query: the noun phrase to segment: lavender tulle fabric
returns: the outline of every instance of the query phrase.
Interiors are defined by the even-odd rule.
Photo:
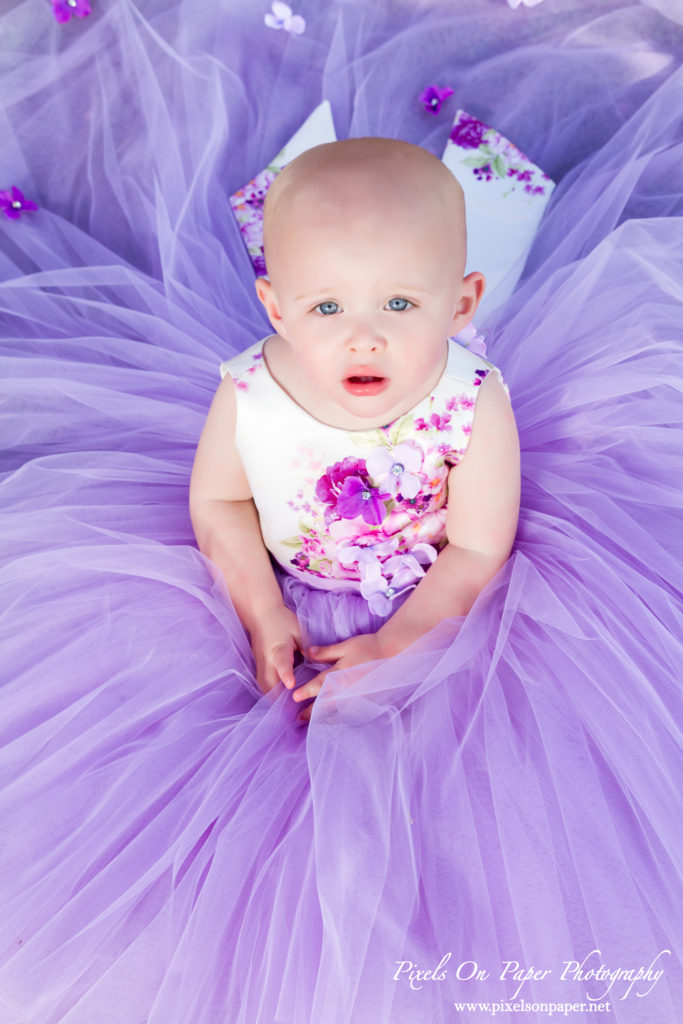
[[[307,23],[301,35],[266,27],[267,2],[94,0],[91,16],[57,25],[47,3],[5,3],[0,21],[0,189],[16,185],[41,208],[0,225],[1,424],[0,1017],[2,1024],[398,1024],[548,1020],[548,1004],[574,1005],[567,1019],[677,1024],[683,1004],[681,769],[681,342],[683,335],[683,20],[677,0],[554,0],[513,10],[502,0],[301,0],[292,7]],[[318,102],[330,99],[339,137],[373,134],[403,138],[442,154],[453,110],[462,107],[513,140],[558,183],[516,292],[485,324],[488,353],[510,386],[522,446],[522,508],[514,553],[465,617],[447,620],[397,658],[328,678],[307,727],[287,692],[259,695],[249,646],[219,572],[196,548],[186,504],[193,453],[219,376],[218,364],[266,333],[248,257],[226,199],[270,160]],[[314,592],[287,578],[283,590],[312,641],[328,641],[378,627],[360,597]],[[417,98],[430,83],[455,89],[438,117],[426,112]]]

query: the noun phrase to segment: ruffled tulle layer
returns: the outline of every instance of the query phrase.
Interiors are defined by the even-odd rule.
[[[15,183],[42,208],[2,227],[0,242],[0,318],[3,338],[0,608],[2,636],[0,842],[0,1019],[3,1024],[453,1024],[493,1015],[466,1003],[499,1004],[498,1021],[545,1020],[548,1012],[505,1004],[583,1004],[570,1018],[676,1024],[683,1000],[680,725],[681,545],[681,349],[683,298],[683,114],[680,103],[683,27],[665,5],[553,1],[512,12],[505,4],[300,3],[307,30],[298,38],[266,28],[260,5],[156,3],[140,8],[120,0],[82,20],[54,26],[23,2],[0,18],[3,80],[1,188]],[[383,134],[443,150],[449,123],[424,112],[416,99],[433,81],[455,88],[454,102],[503,131],[559,182],[517,292],[484,327],[490,357],[506,374],[520,433],[523,473],[521,521],[512,557],[463,619],[447,620],[398,658],[328,678],[307,728],[288,692],[258,692],[249,645],[217,570],[196,549],[187,510],[188,472],[222,361],[263,334],[250,265],[226,198],[265,164],[321,98],[330,98],[339,135]],[[311,641],[327,642],[378,627],[360,597],[312,592],[297,581],[281,582]],[[590,1000],[612,1004],[609,1013],[588,1012]]]

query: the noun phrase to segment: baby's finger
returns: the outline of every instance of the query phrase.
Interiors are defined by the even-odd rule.
[[[321,673],[307,683],[293,691],[292,697],[297,703],[317,696],[322,687],[326,673]]]
[[[343,656],[346,645],[345,641],[323,646],[312,645],[308,648],[307,653],[312,660],[323,662],[332,662],[336,661]]]
[[[291,689],[295,686],[295,679],[293,667],[294,663],[294,652],[292,647],[288,647],[284,645],[279,645],[273,652],[273,666],[278,680],[282,681],[286,688]]]

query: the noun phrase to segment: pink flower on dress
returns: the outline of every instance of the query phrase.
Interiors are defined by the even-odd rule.
[[[433,85],[428,87],[418,98],[428,112],[434,115],[438,114],[444,101],[453,94],[453,90],[449,87],[444,87],[442,90],[439,86]]]
[[[72,16],[83,18],[91,14],[91,8],[89,0],[52,0],[53,12],[55,19],[61,23],[65,23],[71,20]]]
[[[438,431],[443,431],[448,429],[452,417],[448,414],[441,416],[436,413],[432,413],[427,421],[421,417],[415,420],[416,429],[421,430],[428,430],[435,429]]]
[[[367,472],[364,460],[351,457],[347,457],[341,461],[329,466],[326,472],[316,483],[315,492],[319,500],[332,508],[336,508],[337,500],[347,476],[364,476]]]
[[[29,210],[37,210],[38,208],[35,202],[26,199],[23,193],[17,187],[13,186],[10,190],[0,190],[0,207],[9,219],[19,219],[23,212]]]

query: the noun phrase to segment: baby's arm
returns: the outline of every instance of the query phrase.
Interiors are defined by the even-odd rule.
[[[509,558],[516,533],[520,499],[520,449],[514,415],[508,398],[495,373],[490,372],[482,385],[477,399],[470,441],[462,460],[450,471],[447,519],[447,544],[406,601],[376,634],[353,637],[346,641],[310,652],[318,660],[335,662],[335,669],[341,669],[370,660],[389,657],[399,652],[443,619],[467,614],[481,591]],[[318,694],[325,672],[293,693],[294,700],[303,700]],[[301,717],[310,717],[309,708]]]
[[[238,616],[249,634],[257,669],[257,680],[262,690],[269,691],[281,680],[289,687],[294,687],[293,661],[296,649],[302,647],[299,624],[295,614],[285,606],[261,533],[257,511],[251,495],[251,489],[235,445],[236,399],[233,381],[228,374],[219,386],[213,400],[198,444],[190,484],[190,516],[199,548],[223,573]]]
[[[398,652],[430,629],[443,618],[466,615],[480,592],[506,562],[511,552],[517,528],[520,499],[520,453],[518,436],[511,404],[495,373],[491,371],[482,385],[477,399],[470,441],[462,460],[450,471],[448,486],[447,535],[448,543],[405,603],[380,629],[378,634],[388,655]]]

